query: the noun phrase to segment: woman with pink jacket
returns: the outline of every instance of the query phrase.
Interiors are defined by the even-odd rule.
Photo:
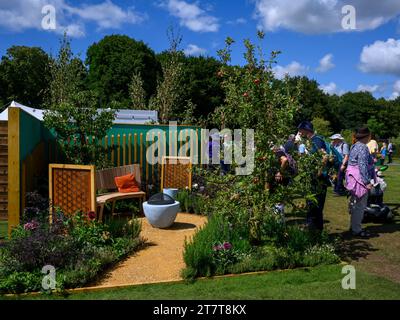
[[[371,236],[367,231],[363,230],[361,226],[364,215],[365,208],[367,207],[368,195],[373,186],[373,181],[376,179],[374,167],[374,161],[366,144],[370,141],[370,132],[368,128],[362,128],[357,130],[355,135],[356,143],[351,147],[349,156],[348,167],[346,171],[346,189],[350,191],[351,196],[350,198],[349,209],[351,216],[351,231],[354,236],[367,237]]]

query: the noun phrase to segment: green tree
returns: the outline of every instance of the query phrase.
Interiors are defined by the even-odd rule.
[[[183,71],[182,54],[178,49],[182,38],[179,34],[175,36],[173,28],[169,28],[167,33],[170,41],[170,47],[164,61],[161,63],[162,67],[162,79],[158,81],[156,94],[154,98],[152,107],[158,110],[159,119],[161,123],[165,123],[173,118],[177,115],[177,110],[179,110],[179,102],[181,101],[184,90],[181,84]]]
[[[16,46],[11,46],[7,51],[6,55],[2,57],[0,65],[0,99],[1,105],[15,100],[25,105],[37,108],[41,108],[43,103],[48,82],[50,78],[49,64],[50,58],[41,48],[36,47]]]
[[[45,111],[44,118],[45,126],[54,132],[57,141],[61,147],[67,163],[80,164],[94,164],[100,168],[108,165],[104,148],[98,142],[105,136],[108,129],[111,128],[115,113],[111,110],[98,110],[98,96],[93,92],[86,90],[81,90],[80,86],[81,82],[81,72],[76,63],[77,59],[73,54],[68,39],[64,36],[58,55],[52,64],[51,72],[52,78],[49,86],[48,103],[49,109]]]
[[[185,97],[186,101],[190,99],[195,106],[194,113],[194,118],[206,117],[210,115],[215,109],[223,103],[224,99],[224,92],[221,85],[222,78],[217,75],[221,67],[221,62],[212,57],[205,57],[201,56],[199,57],[186,57],[184,61],[183,82]]]
[[[264,57],[261,44],[257,47],[248,40],[244,40],[246,65],[242,67],[229,65],[231,58],[231,46],[234,42],[232,38],[227,38],[225,48],[218,52],[223,64],[219,74],[222,78],[222,84],[225,94],[224,104],[216,110],[215,116],[221,127],[248,129],[254,129],[255,154],[254,159],[254,170],[251,175],[220,178],[210,175],[208,183],[214,179],[225,179],[224,183],[219,180],[216,198],[210,205],[207,212],[222,212],[228,220],[243,219],[243,215],[232,207],[236,205],[248,212],[244,223],[249,230],[251,240],[258,243],[267,237],[264,228],[268,228],[269,221],[276,219],[277,215],[273,208],[279,203],[285,203],[296,207],[293,199],[302,197],[308,200],[315,200],[313,189],[318,171],[322,165],[321,154],[306,155],[298,159],[299,173],[291,184],[283,186],[278,184],[272,192],[270,186],[276,183],[276,174],[281,165],[276,153],[278,149],[286,140],[293,127],[296,114],[301,110],[301,106],[297,100],[294,90],[290,90],[289,77],[283,80],[282,85],[274,86],[274,75],[272,69],[279,52],[274,51],[268,60]],[[240,190],[237,195],[232,196],[232,190]],[[259,32],[260,41],[264,38],[263,32]],[[299,92],[302,85],[298,84],[296,92]]]
[[[317,117],[312,120],[312,122],[313,126],[316,133],[325,137],[328,137],[332,135],[333,133],[331,126],[329,121],[322,118]]]
[[[138,110],[144,110],[147,108],[146,103],[146,93],[144,90],[143,85],[143,81],[140,75],[141,74],[136,73],[134,74],[133,74],[131,82],[129,87],[129,91],[132,103],[132,108]]]
[[[333,110],[337,115],[337,117],[340,121],[341,125],[340,129],[355,129],[367,124],[367,121],[379,111],[379,106],[378,106],[375,98],[368,92],[348,92],[340,97],[339,102],[336,107],[337,109]]]
[[[289,86],[290,94],[296,94],[299,102],[302,107],[299,111],[295,116],[294,123],[297,124],[305,120],[310,120],[316,117],[329,117],[330,120],[334,116],[329,109],[328,104],[329,96],[324,93],[319,87],[319,83],[304,76],[302,77],[292,77],[287,79],[286,82],[287,82],[286,86]],[[275,83],[276,86],[280,86],[284,85],[284,81],[276,80]]]
[[[146,93],[146,100],[155,93],[156,89],[157,79],[161,71],[160,65],[155,56],[155,53],[143,41],[136,41],[125,35],[112,35],[105,37],[97,43],[92,44],[88,49],[86,63],[89,69],[87,82],[90,89],[95,91],[101,99],[101,103],[103,107],[108,106],[112,101],[116,101],[121,108],[127,108],[131,105],[129,93],[129,86],[133,74],[137,74],[146,75],[143,78],[143,87]]]
[[[50,60],[50,76],[51,80],[49,84],[49,88],[46,99],[46,106],[51,109],[54,108],[63,103],[68,103],[76,93],[85,89],[84,82],[87,75],[86,70],[81,60],[77,57],[73,55],[71,48],[71,44],[66,34],[65,33],[60,43],[60,48],[57,57]]]

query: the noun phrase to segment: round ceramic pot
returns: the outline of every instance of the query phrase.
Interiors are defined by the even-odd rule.
[[[174,199],[176,199],[176,197],[178,193],[178,189],[176,188],[164,188],[163,191],[164,194],[166,194]]]
[[[176,200],[174,204],[160,205],[150,205],[147,201],[143,203],[143,210],[145,215],[149,222],[153,227],[162,228],[168,228],[174,223],[175,219],[180,207],[180,203]]]

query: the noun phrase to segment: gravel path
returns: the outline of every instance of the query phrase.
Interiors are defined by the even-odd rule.
[[[189,214],[179,213],[173,225],[167,229],[163,229],[153,228],[148,222],[146,218],[140,218],[142,222],[142,231],[141,236],[147,240],[147,245],[132,256],[121,262],[109,272],[105,274],[103,279],[96,284],[96,286],[114,286],[130,284],[137,284],[161,282],[176,280],[181,280],[180,272],[185,266],[183,259],[183,249],[185,237],[189,238],[194,234],[197,228],[206,222],[206,217],[193,214]]]

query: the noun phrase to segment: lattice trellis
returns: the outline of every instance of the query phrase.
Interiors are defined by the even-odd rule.
[[[192,179],[192,166],[190,157],[179,157],[170,156],[162,158],[161,187],[161,191],[164,188],[187,188],[191,189]]]
[[[95,181],[94,174],[95,170],[94,166],[73,165],[51,164],[49,166],[49,194],[52,208],[60,208],[64,214],[70,215],[75,213],[81,211],[86,213],[90,211],[96,211],[95,196]]]

